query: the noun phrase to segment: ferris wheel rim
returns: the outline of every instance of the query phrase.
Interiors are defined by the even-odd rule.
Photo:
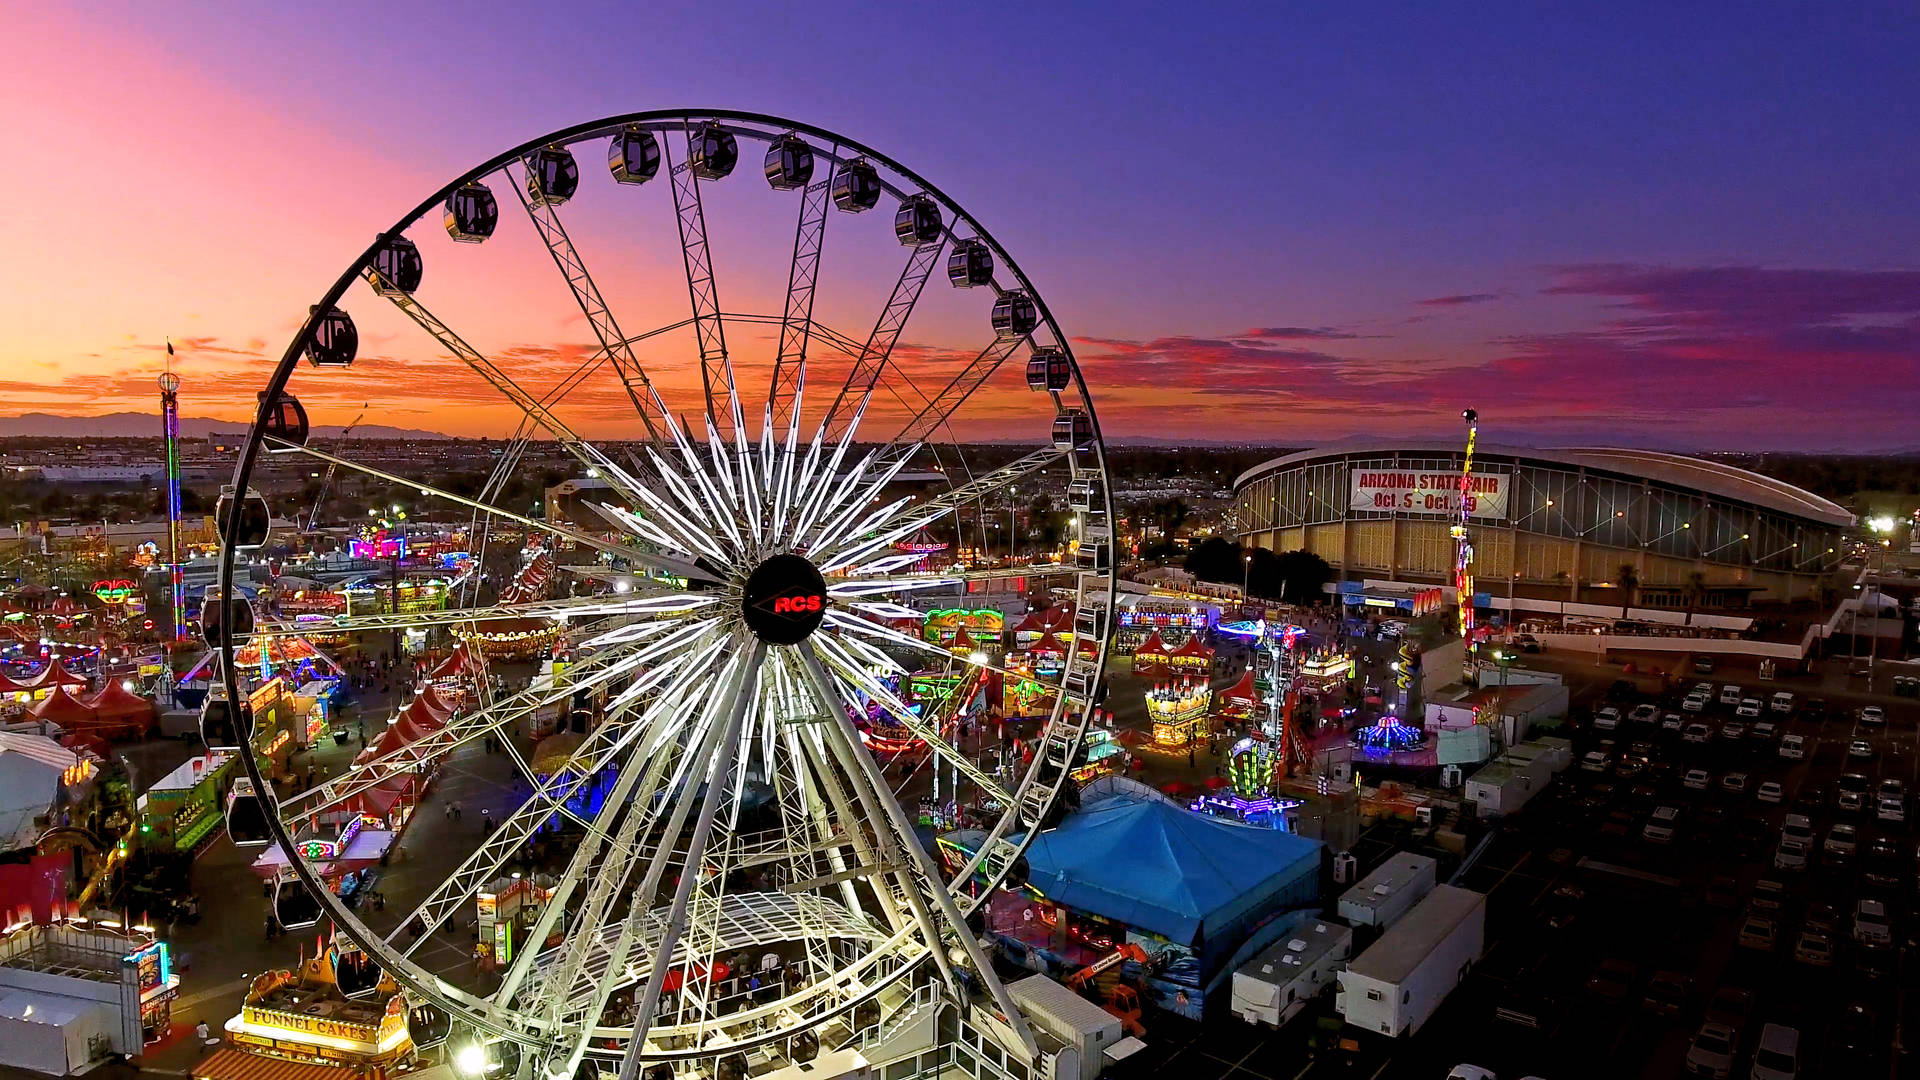
[[[285,391],[303,353],[314,338],[321,315],[338,305],[356,278],[361,277],[390,239],[402,236],[462,186],[502,170],[544,146],[570,146],[636,126],[665,131],[680,130],[700,121],[765,126],[775,131],[728,128],[733,134],[769,141],[788,131],[820,139],[879,164],[952,212],[950,231],[964,222],[992,252],[1034,305],[1039,324],[1046,326],[1069,363],[1072,385],[1091,431],[1093,467],[1106,476],[1106,450],[1092,398],[1068,339],[1047,303],[1006,248],[948,193],[882,151],[817,125],[750,111],[672,108],[620,114],[562,128],[499,154],[443,186],[374,240],[323,295],[294,336],[271,375],[233,474],[234,491],[245,492],[266,443],[263,433],[271,406]],[[455,1022],[529,1046],[525,1014],[459,988],[416,966],[407,956],[394,966],[387,941],[350,914],[338,910],[333,896],[302,858],[288,860],[304,888],[317,896],[342,933],[374,958],[420,1000],[453,1009]],[[222,523],[217,581],[223,597],[232,596],[240,516],[235,513]],[[232,625],[224,620],[217,633],[223,680],[231,700],[241,700]],[[278,808],[266,816],[273,841],[290,852],[295,842]],[[273,791],[252,753],[242,753],[243,767],[257,791]],[[1111,559],[1101,573],[1104,610],[1111,615],[1117,575]],[[1093,659],[1097,681],[1109,648],[1104,636]],[[1102,482],[1100,494],[1107,520],[1112,521],[1111,486]],[[1051,727],[1069,706],[1063,691],[1046,723]],[[998,835],[1017,817],[1016,806],[1003,807]],[[1025,791],[1042,765],[1037,759],[1016,790]],[[1027,828],[1017,846],[1023,853],[1039,828]],[[904,199],[909,194],[883,179],[884,190]],[[1047,803],[1057,800],[1063,781],[1053,782]],[[957,895],[967,914],[978,906]],[[785,1031],[768,1036],[767,1042],[795,1034]],[[962,871],[953,882],[964,881],[971,873]]]

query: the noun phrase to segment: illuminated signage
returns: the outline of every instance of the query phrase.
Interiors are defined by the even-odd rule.
[[[1366,511],[1394,511],[1409,513],[1457,514],[1460,506],[1460,474],[1456,472],[1425,472],[1356,469],[1353,473],[1350,509]],[[1510,474],[1477,471],[1470,474],[1467,495],[1468,510],[1471,517],[1499,520],[1507,517]]]

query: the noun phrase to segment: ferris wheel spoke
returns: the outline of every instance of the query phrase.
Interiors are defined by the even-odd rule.
[[[589,470],[600,470],[613,463],[551,412],[546,405],[522,388],[490,359],[476,349],[437,317],[416,298],[395,288],[375,268],[368,266],[365,276],[378,294],[383,295],[455,357],[464,363],[522,411],[526,418],[547,431]]]
[[[943,229],[934,239],[916,244],[911,250],[887,302],[837,397],[828,408],[822,427],[829,439],[837,434],[837,425],[845,420],[855,403],[864,403],[870,398],[894,347],[917,303],[946,243],[947,234]]]
[[[830,165],[826,178],[802,187],[779,346],[770,382],[766,426],[770,431],[784,429],[797,411],[797,398],[803,385],[806,356],[812,329],[812,313],[834,171]]]
[[[600,343],[602,352],[611,360],[621,382],[651,441],[660,441],[662,426],[655,421],[666,417],[666,408],[627,341],[562,223],[556,200],[534,197],[537,163],[531,157],[521,159],[527,183],[514,183],[510,172],[503,169],[535,228]]]
[[[706,416],[716,422],[731,421],[736,430],[743,420],[725,339],[724,323],[720,311],[698,175],[694,167],[694,142],[700,129],[690,121],[686,125],[688,160],[675,165],[672,160],[672,139],[663,140],[673,196],[701,362],[702,385]]]
[[[952,416],[1002,364],[1031,339],[1031,334],[1017,337],[1000,337],[985,348],[922,409],[903,426],[890,442],[895,452],[912,453],[909,448],[926,441],[937,431],[946,425]]]
[[[414,489],[425,495],[468,507],[625,559],[634,564],[691,581],[709,581],[712,576],[692,563],[640,549],[629,545],[610,542],[588,533],[558,523],[532,518],[409,479],[307,446],[303,446],[273,438],[275,444],[397,485]],[[600,468],[601,475],[626,475],[610,462]]]
[[[882,524],[878,535],[862,536],[831,552],[823,553],[817,563],[824,574],[843,573],[874,555],[987,494],[1012,485],[1052,464],[1069,459],[1069,450],[1047,448],[1032,452],[1015,461],[923,503],[912,504],[897,515],[898,521]]]
[[[398,629],[422,629],[520,619],[577,619],[612,616],[663,617],[685,614],[718,602],[718,598],[709,594],[661,593],[648,593],[577,597],[471,608],[453,608],[434,611],[331,616],[304,621],[268,620],[258,623],[255,633],[272,637]]]
[[[821,638],[818,644],[818,651],[835,676],[879,705],[890,718],[967,776],[987,794],[1005,806],[1013,805],[1012,792],[999,780],[976,765],[961,748],[948,741],[942,733],[941,726],[964,706],[967,695],[954,702],[955,712],[929,719],[917,715],[891,691],[867,672],[866,665],[830,638]],[[975,664],[963,679],[961,686],[977,688],[983,668]]]
[[[823,708],[830,714],[823,735],[834,747],[871,811],[877,811],[873,824],[883,838],[889,838],[903,862],[911,867],[917,886],[906,889],[908,900],[929,936],[926,942],[936,962],[952,982],[955,994],[963,1001],[966,996],[945,955],[945,940],[951,936],[965,950],[976,977],[985,985],[1000,1012],[1030,1055],[1038,1057],[1038,1047],[1022,1013],[1014,1004],[968,928],[944,882],[920,844],[899,803],[888,793],[875,761],[860,746],[848,712],[849,703],[837,693],[815,650],[802,649],[798,653]],[[937,929],[925,902],[930,894],[950,934]]]
[[[621,1080],[635,1080],[648,1030],[654,1019],[671,958],[687,925],[689,903],[702,873],[705,854],[726,777],[734,762],[732,751],[752,702],[755,684],[768,647],[755,638],[747,658],[731,670],[724,696],[716,694],[714,701],[724,700],[725,723],[711,725],[699,751],[689,759],[695,768],[675,805],[660,842],[664,849],[681,833],[695,801],[700,803],[699,813],[660,936],[649,961],[646,983],[636,1002],[635,1017],[621,1069]],[[633,900],[627,923],[607,970],[616,971],[625,966],[626,954],[664,878],[670,859],[656,856],[648,865],[645,877]],[[576,1065],[593,1028],[589,1025],[570,1055],[565,1075]],[[600,1013],[613,980],[602,979],[596,1007],[589,1012],[590,1021]],[[708,791],[705,798],[697,798],[693,778],[704,774]]]

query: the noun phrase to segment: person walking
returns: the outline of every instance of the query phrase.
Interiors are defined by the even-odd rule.
[[[450,802],[451,817],[457,822],[461,820],[462,816],[462,809],[458,800]]]

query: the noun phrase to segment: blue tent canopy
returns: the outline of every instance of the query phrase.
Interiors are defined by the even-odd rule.
[[[1317,893],[1322,844],[1275,829],[1248,826],[1191,812],[1158,797],[1116,792],[1068,815],[1059,827],[1039,834],[1027,852],[1030,884],[1051,900],[1191,945],[1216,935],[1251,913],[1268,912],[1311,900]]]

